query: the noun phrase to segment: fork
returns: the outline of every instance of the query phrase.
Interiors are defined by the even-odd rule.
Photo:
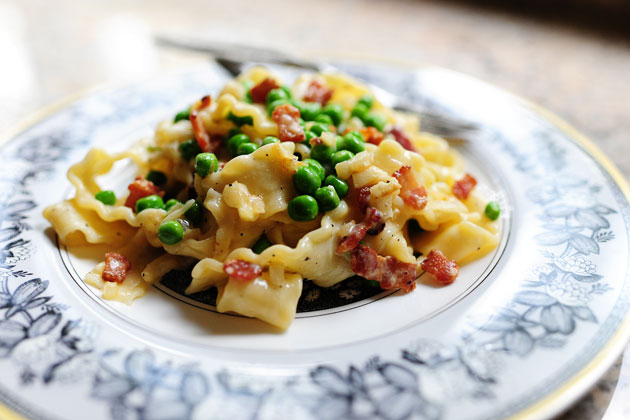
[[[155,41],[160,46],[202,52],[212,55],[215,61],[234,77],[240,74],[251,63],[268,63],[323,73],[340,72],[338,68],[329,63],[321,63],[300,58],[278,50],[217,42],[210,42],[161,36],[156,36]],[[365,85],[369,88],[377,100],[387,107],[403,112],[415,114],[420,117],[422,131],[432,133],[445,138],[454,144],[461,144],[478,130],[478,125],[453,116],[430,111],[416,103],[407,100],[398,96],[375,84],[362,80]]]

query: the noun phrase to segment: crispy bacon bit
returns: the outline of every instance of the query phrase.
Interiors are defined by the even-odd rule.
[[[262,267],[256,264],[242,260],[228,260],[224,263],[223,267],[223,271],[228,275],[233,278],[240,281],[247,282],[251,281],[262,274]]]
[[[250,92],[253,102],[258,103],[265,104],[268,93],[272,90],[281,87],[274,79],[270,78],[266,78],[251,88]]]
[[[137,201],[141,198],[151,195],[158,195],[163,198],[164,192],[152,182],[146,179],[139,177],[137,177],[133,183],[129,184],[128,188],[130,193],[127,199],[126,198],[125,206],[129,207],[134,209]]]
[[[377,235],[382,232],[385,226],[382,213],[377,209],[373,207],[368,207],[365,218],[362,223],[367,226],[367,234],[372,235]]]
[[[459,272],[459,268],[457,264],[454,260],[450,260],[439,250],[431,250],[421,265],[422,270],[433,275],[438,282],[443,285],[449,285],[455,280]]]
[[[470,193],[477,183],[476,179],[468,173],[462,179],[455,182],[453,186],[453,194],[458,198],[463,200],[467,199]]]
[[[105,266],[102,275],[102,279],[107,282],[121,283],[125,280],[127,273],[131,268],[131,264],[127,258],[123,255],[115,252],[109,252],[105,254]]]
[[[279,139],[282,141],[302,142],[305,138],[304,132],[299,122],[300,113],[298,109],[289,104],[284,104],[276,107],[272,114],[272,119],[278,125],[279,133]]]
[[[367,143],[378,145],[383,141],[384,135],[374,127],[368,127],[360,130],[360,132]]]
[[[352,227],[349,232],[342,240],[336,251],[338,253],[344,253],[355,248],[364,237],[368,234],[373,235],[377,235],[384,229],[385,225],[382,213],[377,209],[373,207],[367,207],[366,214],[364,220],[360,223],[353,226]]]
[[[311,102],[317,102],[324,105],[329,101],[333,94],[334,90],[327,87],[317,80],[313,80],[310,84],[303,98],[304,101]]]
[[[205,128],[199,114],[201,110],[210,106],[211,102],[211,97],[207,95],[202,98],[199,102],[192,107],[190,114],[190,119],[195,137],[200,148],[204,152],[212,152],[216,149],[218,142],[212,139],[210,135]]]
[[[358,275],[364,277],[369,280],[375,280],[379,282],[382,289],[400,288],[405,292],[409,292],[415,289],[415,280],[417,272],[417,265],[412,263],[405,263],[391,256],[384,257],[379,255],[371,248],[358,244],[351,252],[351,269]]]
[[[397,127],[395,127],[390,130],[390,134],[392,134],[397,142],[404,148],[411,151],[416,151],[411,142],[411,141],[401,129]]]
[[[347,235],[343,238],[336,251],[336,252],[341,254],[350,251],[355,248],[364,237],[367,233],[368,227],[362,223],[360,223],[353,226],[352,227]]]
[[[366,187],[362,187],[357,190],[357,203],[362,213],[366,213],[368,206],[369,208],[371,192],[370,187],[364,186]]]
[[[421,210],[426,206],[428,201],[427,194],[425,187],[421,185],[419,186],[410,166],[404,165],[393,173],[393,177],[401,184],[400,196],[407,205],[414,208],[414,209]]]

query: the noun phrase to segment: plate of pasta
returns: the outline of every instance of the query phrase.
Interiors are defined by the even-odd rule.
[[[442,69],[405,70],[347,63],[338,65],[345,73],[304,73],[291,68],[253,65],[233,80],[213,64],[127,86],[96,92],[58,110],[16,134],[2,146],[0,218],[0,346],[0,399],[8,416],[40,418],[169,419],[226,418],[310,418],[462,419],[553,416],[582,394],[617,357],[628,335],[628,188],[617,171],[588,141],[546,112],[482,82]],[[363,81],[379,85],[431,111],[469,122],[475,129],[458,140],[423,131],[422,118],[386,107]]]

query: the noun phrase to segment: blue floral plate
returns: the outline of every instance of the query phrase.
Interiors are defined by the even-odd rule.
[[[256,320],[215,312],[212,293],[183,296],[187,272],[171,273],[146,296],[130,306],[102,300],[81,278],[99,258],[84,250],[64,248],[41,215],[43,207],[72,194],[64,172],[95,144],[119,150],[143,135],[150,135],[157,122],[207,93],[217,93],[228,76],[211,64],[182,73],[158,78],[127,87],[97,92],[50,114],[2,144],[0,151],[0,398],[0,417],[46,419],[373,419],[449,419],[548,418],[560,412],[587,390],[619,355],[630,333],[628,262],[630,215],[628,187],[616,169],[582,136],[542,110],[482,82],[442,69],[428,68],[415,71],[345,64],[344,70],[441,113],[453,115],[478,127],[459,147],[475,173],[496,193],[503,207],[501,245],[492,255],[464,267],[457,283],[437,289],[421,283],[411,295],[365,290],[351,280],[330,289],[309,288],[303,295],[297,319],[287,332],[281,333]]]

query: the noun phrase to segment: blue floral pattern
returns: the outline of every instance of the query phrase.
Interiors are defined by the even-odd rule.
[[[542,257],[530,266],[532,271],[515,280],[519,285],[508,304],[472,320],[457,340],[443,341],[413,335],[406,346],[381,356],[359,355],[356,361],[321,364],[294,370],[291,376],[250,373],[213,363],[175,363],[176,357],[136,344],[104,347],[100,324],[77,316],[68,302],[58,301],[51,276],[29,272],[25,262],[36,253],[32,232],[33,213],[41,210],[33,191],[34,182],[59,169],[59,164],[88,143],[98,128],[121,123],[121,115],[135,115],[151,103],[155,110],[172,109],[173,98],[161,96],[164,86],[130,88],[114,95],[102,95],[68,108],[55,124],[49,121],[45,130],[34,127],[3,148],[0,158],[0,185],[7,194],[0,198],[0,363],[12,363],[18,371],[18,381],[25,390],[38,384],[48,387],[84,382],[84,397],[106,408],[111,419],[177,419],[213,417],[199,407],[214,404],[230,418],[261,418],[265,418],[362,419],[380,418],[389,420],[454,418],[451,401],[470,401],[487,410],[503,390],[505,366],[536,357],[538,352],[564,348],[578,329],[601,324],[606,314],[595,310],[597,299],[614,291],[599,265],[598,257],[619,242],[613,224],[623,218],[611,201],[599,198],[610,187],[574,176],[566,140],[549,135],[552,129],[532,129],[533,145],[524,146],[506,139],[499,130],[488,126],[487,138],[528,182],[525,194],[539,220],[531,234]],[[388,86],[437,109],[449,109],[446,105],[423,98],[417,91],[405,92],[406,84],[413,84],[417,75],[406,73],[404,86]],[[200,91],[201,79],[179,77],[179,99]],[[350,301],[356,298],[352,288],[339,292],[339,298]],[[318,300],[315,291],[304,299]],[[380,77],[383,85],[393,78]],[[365,77],[375,77],[363,69]]]
[[[150,351],[136,350],[107,350],[101,355],[97,350],[99,326],[82,319],[71,319],[64,315],[69,306],[55,301],[53,296],[47,294],[51,281],[34,277],[33,273],[17,268],[19,263],[31,257],[36,249],[31,240],[24,238],[26,232],[32,229],[29,213],[38,207],[32,191],[33,182],[54,171],[60,162],[65,160],[73,150],[87,143],[89,138],[88,124],[94,124],[93,131],[98,124],[119,122],[121,109],[126,109],[131,116],[134,110],[142,106],[139,95],[132,90],[108,105],[108,111],[95,116],[77,106],[69,108],[70,119],[81,122],[70,131],[65,128],[27,135],[15,148],[11,143],[0,157],[0,164],[6,164],[0,175],[0,184],[5,192],[0,200],[0,359],[7,359],[19,367],[21,385],[26,386],[39,382],[45,385],[67,383],[73,384],[93,377],[91,397],[108,403],[112,419],[190,419],[197,405],[209,392],[207,378],[194,366],[172,367],[170,361],[159,365]],[[125,356],[122,369],[117,370],[111,362],[114,356]],[[167,105],[163,98],[156,94],[151,99],[163,106]]]
[[[111,350],[104,353],[99,362],[99,369],[94,379],[91,396],[109,402],[112,418],[117,420],[140,419],[146,420],[179,419],[191,418],[195,408],[210,392],[207,379],[194,366],[175,368],[168,363],[158,364],[152,352],[139,350],[131,352],[122,358],[119,351]]]

